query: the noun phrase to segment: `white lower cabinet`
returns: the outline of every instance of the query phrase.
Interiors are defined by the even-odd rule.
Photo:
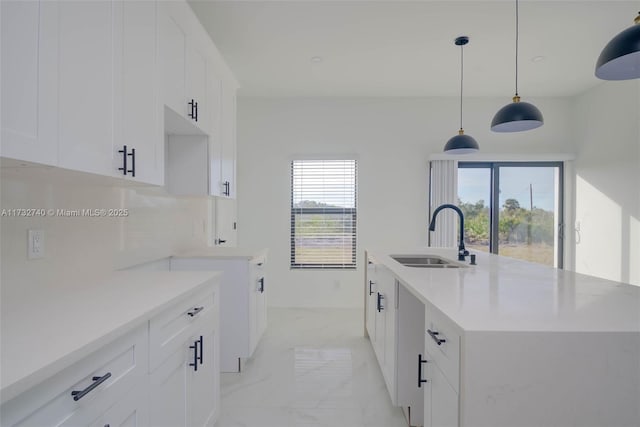
[[[376,268],[375,312],[373,322],[375,331],[374,338],[372,341],[373,347],[385,381],[393,405],[397,405],[396,368],[396,318],[397,312],[396,308],[397,296],[397,283],[394,277],[389,270],[379,264]]]
[[[432,362],[432,358],[430,354],[426,352],[427,365],[426,376],[429,392],[425,392],[425,400],[424,404],[425,410],[424,427],[458,427],[458,395],[449,383],[442,372],[436,364]]]
[[[0,412],[2,426],[29,427],[51,426],[124,427],[167,426],[212,427],[219,415],[219,290],[216,286],[184,298],[127,334],[105,345],[83,359],[2,405]]]
[[[425,308],[424,323],[424,377],[426,381],[424,395],[424,427],[459,427],[459,418],[460,344],[460,335],[453,324],[428,304]]]
[[[267,257],[263,255],[236,257],[209,257],[171,258],[171,270],[204,270],[219,271],[223,272],[220,294],[220,368],[222,372],[240,372],[242,359],[251,357],[267,327],[267,297],[269,285],[265,272]]]
[[[146,383],[148,360],[147,327],[143,326],[96,351],[84,359],[65,369],[39,385],[8,402],[2,406],[2,425],[26,427],[41,426],[89,426],[101,419],[109,408],[121,401],[122,397],[135,388]]]
[[[150,421],[151,426],[174,426],[183,425],[191,427],[212,426],[219,412],[219,292],[206,292],[192,296],[162,313],[150,321],[150,358],[151,362],[150,393],[151,412]]]

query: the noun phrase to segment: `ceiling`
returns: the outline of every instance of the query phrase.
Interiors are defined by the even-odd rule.
[[[515,1],[457,1],[308,1],[244,1],[190,0],[191,5],[241,83],[241,96],[459,96],[460,50],[453,42],[458,35],[468,35],[471,41],[465,48],[465,96],[512,96],[514,91],[515,47]],[[640,6],[640,1],[560,1],[520,0],[520,32],[519,91],[525,101],[528,96],[574,96],[600,83],[594,76],[595,61],[604,46],[615,34],[632,25]]]

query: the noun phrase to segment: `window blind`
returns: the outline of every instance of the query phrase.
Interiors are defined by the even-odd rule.
[[[357,165],[355,160],[293,160],[291,166],[291,268],[328,268],[352,269],[356,267],[357,177]]]

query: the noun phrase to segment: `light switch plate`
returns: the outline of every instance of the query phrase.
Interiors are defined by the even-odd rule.
[[[44,257],[44,230],[28,230],[28,259],[38,259]]]

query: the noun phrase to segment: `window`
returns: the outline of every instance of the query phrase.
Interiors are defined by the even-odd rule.
[[[328,269],[332,268],[345,269],[356,269],[356,220],[357,168],[355,160],[294,160],[291,164],[291,260],[290,264],[293,269],[311,268]]]
[[[562,268],[563,166],[561,162],[508,162],[492,163],[458,162],[458,204],[465,216],[465,244],[470,249],[485,251],[525,260]]]

